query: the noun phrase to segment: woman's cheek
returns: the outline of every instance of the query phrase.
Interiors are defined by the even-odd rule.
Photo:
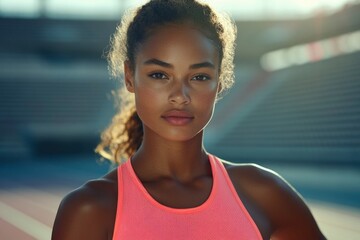
[[[138,86],[137,91],[135,94],[136,106],[138,110],[143,111],[153,111],[153,108],[160,107],[157,105],[161,104],[162,106],[163,102],[162,104],[164,97],[164,92],[160,88],[144,86]]]

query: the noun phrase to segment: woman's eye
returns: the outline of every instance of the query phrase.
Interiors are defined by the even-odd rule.
[[[165,74],[158,72],[157,73],[153,73],[149,75],[151,78],[158,79],[167,79],[167,76]]]
[[[197,75],[193,77],[192,80],[203,81],[209,80],[211,78],[209,76],[205,75]]]

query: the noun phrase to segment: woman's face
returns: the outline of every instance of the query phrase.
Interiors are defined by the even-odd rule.
[[[219,54],[217,49],[210,40],[198,30],[188,25],[181,25],[169,24],[156,29],[140,47],[135,58],[135,65],[134,70],[130,71],[128,66],[125,66],[125,79],[128,90],[134,93],[137,112],[144,125],[144,134],[155,134],[170,141],[185,141],[191,139],[201,132],[211,119],[219,86]]]

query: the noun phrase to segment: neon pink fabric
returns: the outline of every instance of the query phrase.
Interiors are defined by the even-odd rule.
[[[212,168],[213,182],[211,193],[207,200],[201,205],[193,208],[177,209],[168,207],[157,202],[146,190],[137,177],[132,167],[130,160],[118,167],[118,201],[116,219],[113,236],[113,240],[141,240],[139,239],[154,240],[164,239],[178,240],[191,239],[208,240],[212,239],[217,240],[242,240],[253,240],[262,239],[259,231],[237,194],[228,175],[226,170],[220,160],[209,154],[209,160]]]

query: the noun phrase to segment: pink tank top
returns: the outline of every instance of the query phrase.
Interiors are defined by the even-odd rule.
[[[113,236],[113,240],[157,240],[161,239],[172,240],[208,240],[212,239],[217,240],[253,240],[262,239],[261,235],[253,220],[245,208],[234,188],[226,170],[220,160],[213,156],[209,155],[213,178],[213,185],[210,195],[206,201],[199,206],[193,208],[177,209],[165,206],[156,201],[146,190],[136,175],[132,167],[130,160],[118,167],[118,196],[117,211]]]

